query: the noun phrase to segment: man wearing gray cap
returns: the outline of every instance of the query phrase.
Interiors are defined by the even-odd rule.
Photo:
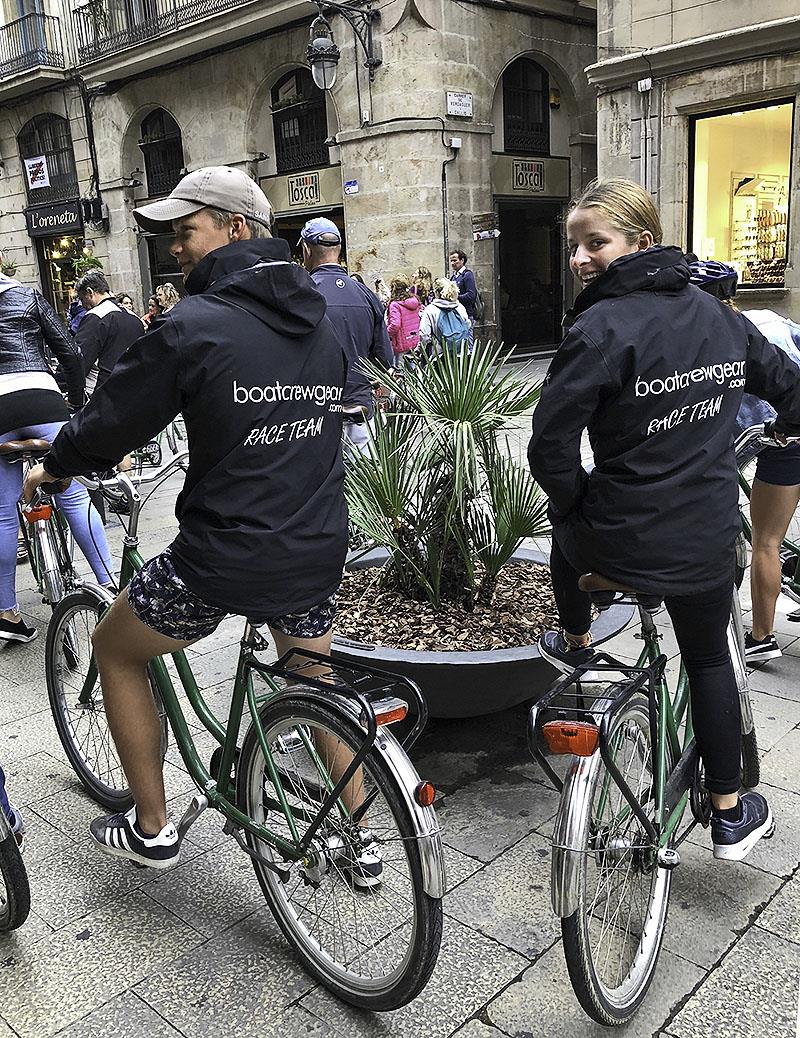
[[[393,364],[393,356],[381,302],[367,287],[350,278],[340,261],[342,237],[335,223],[322,216],[307,221],[300,234],[304,264],[327,304],[327,313],[348,359],[348,374],[343,400],[345,411],[363,407],[368,419],[372,417],[374,409],[373,395],[368,378],[360,369],[360,360],[367,358],[389,369]],[[344,427],[345,434],[352,444],[364,452],[367,448],[368,433],[362,424],[349,424]]]
[[[24,489],[28,501],[38,483],[104,469],[163,429],[179,412],[185,417],[191,460],[176,510],[180,532],[167,550],[149,561],[114,602],[95,631],[94,642],[108,720],[136,804],[129,812],[94,820],[91,835],[101,850],[161,869],[178,861],[180,850],[176,830],[166,817],[158,724],[145,668],[151,658],[181,650],[213,632],[228,612],[268,624],[280,654],[296,646],[328,653],[335,600],[348,545],[341,454],[341,401],[347,363],[325,314],[325,304],[305,270],[291,262],[287,242],[270,237],[271,207],[261,189],[239,169],[211,166],[185,176],[168,197],[133,211],[144,230],[175,233],[170,250],[184,272],[187,297],[129,349],[84,409],[60,433],[43,465],[33,469]]]

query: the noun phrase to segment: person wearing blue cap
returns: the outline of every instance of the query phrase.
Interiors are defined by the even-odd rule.
[[[342,236],[335,222],[323,217],[316,217],[307,222],[301,232],[299,244],[302,248],[304,265],[327,304],[327,314],[347,358],[348,372],[343,397],[344,410],[362,407],[368,419],[372,418],[374,411],[373,395],[368,378],[360,369],[361,359],[367,358],[388,368],[393,365],[393,356],[381,302],[367,287],[351,278],[340,262]],[[364,425],[345,425],[344,434],[357,449],[366,451],[368,442],[368,433]]]

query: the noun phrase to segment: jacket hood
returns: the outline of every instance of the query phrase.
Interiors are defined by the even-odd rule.
[[[185,285],[188,294],[219,295],[245,309],[278,333],[293,338],[300,338],[310,333],[319,325],[326,313],[326,302],[305,269],[292,262],[288,243],[281,238],[245,240],[226,245],[209,253],[188,275]]]
[[[444,299],[438,297],[433,299],[431,304],[442,310],[454,309],[458,306],[458,302]]]
[[[657,245],[645,250],[623,256],[613,261],[603,273],[586,287],[577,297],[572,309],[565,317],[565,327],[569,327],[576,318],[595,303],[603,299],[618,297],[637,291],[672,292],[681,291],[689,284],[690,269],[684,254],[678,247]]]
[[[403,300],[393,300],[390,302],[396,303],[405,309],[413,312],[414,311],[420,309],[420,300],[415,296],[413,295],[408,298]]]
[[[0,294],[12,289],[24,287],[20,282],[5,275],[0,274]]]

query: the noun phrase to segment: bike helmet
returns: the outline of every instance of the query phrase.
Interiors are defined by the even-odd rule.
[[[690,282],[699,288],[713,295],[720,300],[732,299],[735,295],[738,279],[737,271],[732,267],[724,263],[712,260],[698,260],[692,255],[687,256],[691,273]]]

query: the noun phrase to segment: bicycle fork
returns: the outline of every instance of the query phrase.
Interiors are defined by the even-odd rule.
[[[744,654],[744,637],[741,607],[738,594],[734,592],[732,602],[731,617],[729,621],[727,633],[728,645],[738,691],[740,703],[742,735],[746,735],[752,732],[754,727],[754,721],[749,693],[748,676]]]

